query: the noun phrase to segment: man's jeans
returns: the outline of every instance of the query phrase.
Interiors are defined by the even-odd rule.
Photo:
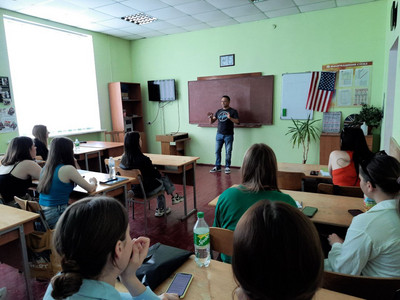
[[[232,151],[233,141],[234,140],[233,135],[225,135],[218,133],[217,132],[216,139],[216,148],[215,146],[216,161],[215,166],[218,168],[222,167],[221,166],[221,152],[224,142],[225,144],[225,148],[226,154],[225,161],[225,167],[230,167],[231,163],[231,155]]]

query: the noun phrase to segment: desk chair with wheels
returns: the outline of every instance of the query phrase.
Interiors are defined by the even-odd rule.
[[[298,191],[304,191],[304,184],[305,174],[301,172],[294,172],[278,171],[278,178],[277,176],[278,185],[279,189],[293,190]]]
[[[225,255],[232,256],[233,252],[233,233],[235,233],[231,230],[217,227],[210,227],[210,238],[211,254],[213,250],[214,251],[225,254]]]
[[[125,133],[124,131],[105,131],[105,141],[118,142],[122,142],[124,141],[124,137]]]
[[[323,278],[323,288],[342,293],[358,297],[369,300],[400,300],[400,278],[387,278],[377,277],[357,276],[326,271],[324,271]]]
[[[341,186],[325,183],[319,183],[317,188],[317,192],[320,193],[338,195],[354,197],[358,197],[363,198],[364,194],[359,186]]]

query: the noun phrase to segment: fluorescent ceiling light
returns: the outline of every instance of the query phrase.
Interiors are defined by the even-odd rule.
[[[122,17],[121,18],[121,19],[129,22],[134,23],[138,25],[147,24],[153,22],[157,20],[157,18],[147,15],[143,13],[138,13],[138,14]]]

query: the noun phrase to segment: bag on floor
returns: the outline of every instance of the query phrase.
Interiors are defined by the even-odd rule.
[[[165,280],[183,264],[193,253],[189,251],[157,243],[149,248],[148,254],[141,267],[137,270],[136,274],[139,280],[145,285],[149,287],[154,290],[158,286]]]

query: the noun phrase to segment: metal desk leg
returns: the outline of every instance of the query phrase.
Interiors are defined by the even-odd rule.
[[[30,270],[28,260],[28,259],[25,236],[23,226],[24,225],[20,225],[19,227],[20,241],[22,254],[23,260],[24,273],[25,277],[26,286],[28,294],[28,298],[29,300],[33,300],[33,294],[30,279],[31,281],[30,274]]]
[[[195,181],[193,187],[194,193],[194,207],[188,214],[187,211],[187,202],[186,183],[186,166],[183,166],[183,180],[184,198],[184,215],[181,219],[181,221],[187,220],[186,219],[197,211],[196,204],[195,183]],[[195,176],[192,178],[195,180]],[[194,173],[194,170],[193,171]]]
[[[85,162],[86,170],[89,170],[88,163],[88,154],[86,153],[84,154],[85,158]]]
[[[193,200],[194,210],[197,211],[196,193],[196,181],[195,172],[196,162],[193,162],[193,167],[192,165],[193,171],[193,198],[194,196]]]
[[[98,152],[99,165],[99,169],[100,171],[98,172],[102,173],[102,167],[101,158],[101,154],[99,150]]]

